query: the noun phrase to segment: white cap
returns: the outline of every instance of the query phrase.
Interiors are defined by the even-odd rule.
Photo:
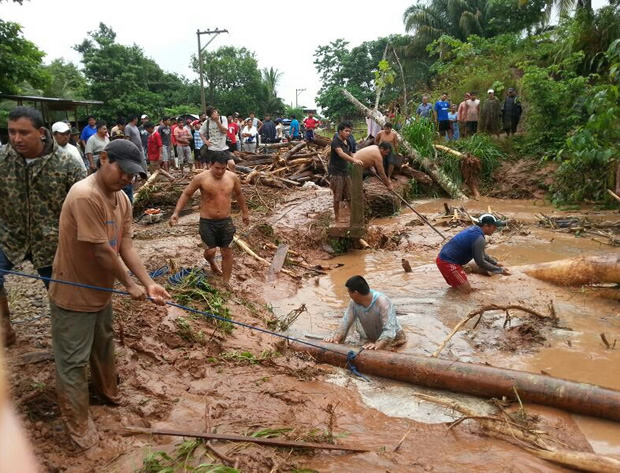
[[[52,133],[64,133],[69,132],[72,130],[71,129],[67,123],[60,121],[55,123],[54,123],[52,127]]]
[[[488,92],[489,93],[494,93],[494,90],[493,89],[489,89]]]
[[[141,116],[141,120],[142,119],[148,118],[148,115],[144,114]]]

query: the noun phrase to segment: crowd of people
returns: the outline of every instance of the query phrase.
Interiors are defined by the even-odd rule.
[[[486,99],[482,104],[475,91],[465,93],[462,101],[458,104],[451,102],[448,94],[444,92],[434,104],[430,100],[429,96],[424,95],[415,112],[418,118],[430,120],[436,123],[439,134],[449,140],[456,140],[482,132],[499,137],[502,130],[508,136],[515,133],[522,114],[522,106],[515,89],[511,87],[507,92],[502,104],[496,96],[493,89],[488,90]]]

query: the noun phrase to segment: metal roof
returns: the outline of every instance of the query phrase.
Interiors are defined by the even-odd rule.
[[[9,94],[0,94],[0,99],[6,99],[16,101],[28,101],[43,102],[52,103],[60,105],[71,105],[75,106],[80,105],[102,105],[105,103],[101,101],[87,100],[74,100],[61,98],[34,96],[13,95]]]

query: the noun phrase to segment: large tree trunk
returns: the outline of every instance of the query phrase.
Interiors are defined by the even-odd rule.
[[[515,399],[515,390],[522,401],[551,406],[571,412],[613,420],[620,421],[620,391],[583,383],[575,382],[559,378],[478,364],[381,351],[367,350],[357,354],[352,362],[361,373],[407,382],[417,385],[486,397]],[[312,341],[312,347],[295,341],[290,346],[296,351],[309,353],[318,361],[341,367],[347,366],[350,347]]]
[[[555,284],[569,286],[578,286],[603,283],[611,283],[620,284],[620,254],[610,254],[602,256],[584,256],[545,263],[520,266],[514,268],[535,278]]]
[[[427,158],[421,157],[419,153],[405,140],[395,131],[399,139],[401,145],[424,169],[453,199],[458,199],[467,200],[467,196],[448,178],[443,171]],[[343,94],[360,112],[371,118],[380,125],[384,126],[386,120],[375,111],[371,110],[360,102],[349,92],[345,89],[342,89]]]

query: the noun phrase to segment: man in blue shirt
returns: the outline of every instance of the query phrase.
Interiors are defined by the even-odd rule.
[[[444,92],[441,96],[441,99],[435,103],[434,109],[435,111],[435,116],[438,123],[438,129],[440,136],[444,136],[446,132],[448,135],[448,139],[451,140],[453,135],[451,124],[449,119],[450,103],[448,100],[448,94]]]
[[[470,227],[460,232],[444,245],[436,260],[436,264],[447,283],[462,292],[467,294],[473,291],[462,267],[473,259],[481,270],[490,275],[495,274],[510,275],[510,272],[494,259],[486,254],[484,250],[486,243],[484,237],[492,235],[498,227],[505,224],[490,214],[483,214],[479,219],[478,224]]]
[[[291,140],[298,140],[301,138],[299,121],[297,120],[295,115],[293,114],[291,117],[290,130],[289,132]]]
[[[416,114],[422,118],[426,118],[426,119],[430,118],[432,113],[433,107],[428,101],[428,96],[424,95],[422,98],[422,103],[418,106],[416,110]]]
[[[89,138],[97,132],[96,121],[95,117],[93,115],[89,115],[87,118],[88,125],[83,129],[80,138],[80,142],[82,146],[82,149],[85,149],[87,143]]]

